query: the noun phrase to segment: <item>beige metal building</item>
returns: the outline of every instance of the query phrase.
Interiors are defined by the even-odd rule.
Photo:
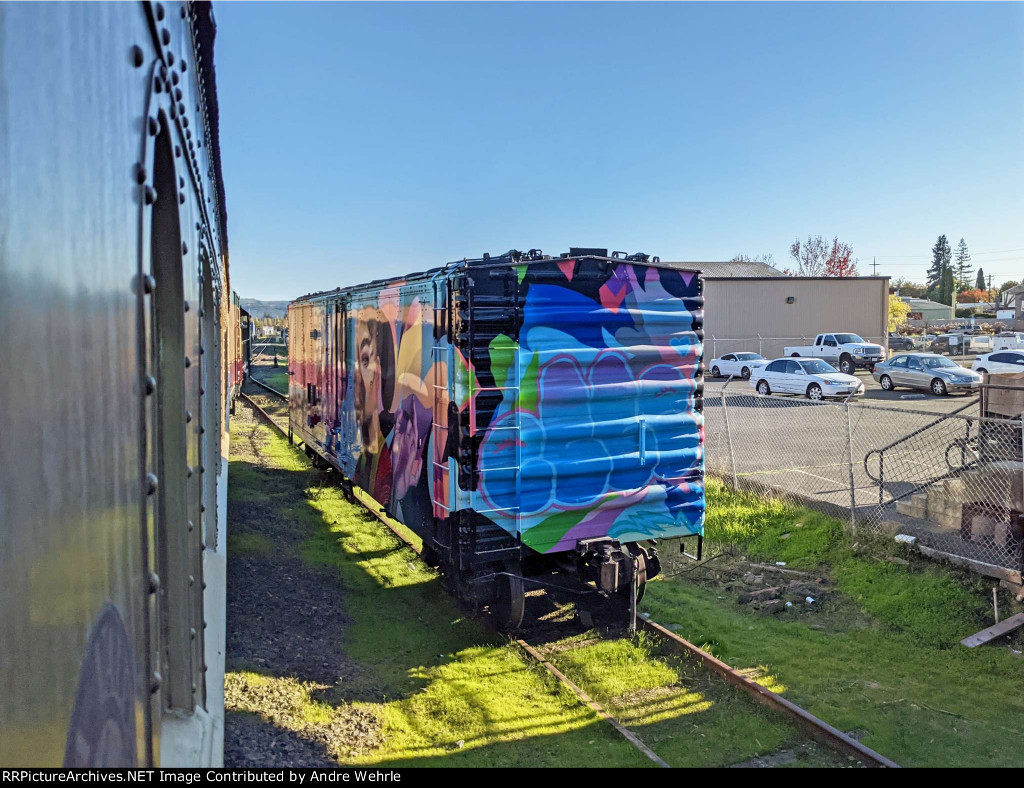
[[[781,356],[786,345],[812,344],[816,334],[822,332],[846,332],[858,334],[867,340],[887,347],[888,303],[889,277],[819,278],[791,277],[764,263],[744,262],[672,262],[670,266],[702,271],[705,289],[705,354],[708,359],[729,352],[744,350],[759,352],[769,358]]]

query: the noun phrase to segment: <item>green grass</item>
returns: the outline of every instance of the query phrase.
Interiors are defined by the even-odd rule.
[[[280,698],[281,708],[265,717],[273,724],[307,736],[311,726],[344,717],[346,708],[381,725],[379,746],[349,754],[340,744],[333,752],[351,765],[580,766],[596,764],[623,767],[645,767],[653,764],[542,669],[527,663],[514,645],[485,631],[479,623],[461,613],[444,590],[439,577],[362,508],[345,502],[338,488],[318,486],[319,475],[311,471],[304,456],[260,424],[256,429],[263,465],[257,462],[252,426],[233,425],[229,499],[237,506],[255,501],[264,514],[292,524],[300,536],[297,551],[312,566],[336,569],[349,622],[338,634],[338,647],[359,665],[356,673],[323,692],[290,677],[255,674],[250,666],[228,673],[231,698],[246,698],[245,687],[260,681],[273,682],[270,694]],[[233,544],[251,547],[256,543],[237,523]],[[228,710],[240,716],[253,711],[241,700]]]
[[[658,642],[642,634],[632,640],[618,639],[554,653],[549,660],[621,722],[636,732],[643,741],[674,767],[728,766],[785,748],[796,749],[803,736],[779,715],[756,704],[750,698],[704,671],[694,662],[659,652]],[[801,755],[794,765],[815,766],[834,765],[839,761],[829,752],[811,750]],[[758,680],[769,688],[778,689],[772,676],[761,676]]]
[[[839,522],[805,509],[730,491],[717,480],[709,479],[706,539],[716,547],[761,562],[785,561],[787,566],[829,576],[834,586],[826,601],[812,611],[765,616],[737,604],[736,591],[718,582],[693,582],[696,573],[657,580],[650,585],[643,605],[656,621],[679,625],[679,635],[703,645],[737,669],[759,667],[775,676],[787,697],[840,729],[860,731],[863,743],[907,766],[1024,766],[1024,756],[1014,733],[1024,722],[1024,661],[1004,647],[990,646],[969,650],[957,641],[991,623],[991,581],[899,552],[892,540],[850,539]],[[1005,593],[999,602],[1004,616],[1016,611]],[[909,566],[887,561],[902,554]]]
[[[289,379],[287,366],[283,366],[275,369],[271,368],[271,370],[262,375],[261,380],[264,384],[282,393],[287,393],[289,389]]]

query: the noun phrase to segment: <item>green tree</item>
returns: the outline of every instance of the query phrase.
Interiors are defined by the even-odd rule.
[[[956,283],[952,267],[946,267],[944,272],[942,281],[939,290],[939,296],[938,300],[942,303],[949,305],[954,305],[956,296]]]
[[[920,298],[926,298],[928,290],[926,286],[912,282],[903,277],[900,277],[892,281],[892,286],[896,288],[901,296]]]
[[[944,234],[939,236],[935,245],[932,249],[933,257],[932,263],[927,272],[927,280],[926,285],[929,291],[937,291],[941,296],[945,273],[951,267],[952,251],[946,236]]]
[[[889,296],[888,307],[888,331],[893,332],[898,330],[905,324],[910,312],[910,306],[898,297],[894,296]]]
[[[954,267],[955,277],[958,291],[971,288],[973,271],[970,263],[971,259],[965,239],[961,238],[957,248]]]
[[[987,287],[983,270],[982,268],[979,268],[977,274],[975,284],[975,289],[982,290],[987,290]]]
[[[1019,286],[1020,282],[1013,280],[1008,280],[1001,284],[998,290],[1000,294],[1014,287]]]

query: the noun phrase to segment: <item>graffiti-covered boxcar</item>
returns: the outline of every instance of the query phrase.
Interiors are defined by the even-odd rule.
[[[423,538],[426,557],[436,560],[459,595],[488,601],[501,625],[512,628],[522,620],[524,588],[552,571],[572,570],[607,594],[631,599],[660,568],[652,541],[703,534],[704,511],[702,389],[702,284],[698,273],[662,266],[657,258],[586,249],[552,258],[536,251],[461,261],[422,273],[304,297],[289,306],[291,435]]]

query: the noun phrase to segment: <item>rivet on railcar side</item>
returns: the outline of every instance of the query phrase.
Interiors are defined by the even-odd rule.
[[[420,273],[306,296],[289,304],[290,433],[316,462],[329,465],[372,497],[387,514],[411,528],[424,540],[424,558],[441,567],[450,587],[461,597],[489,605],[500,628],[516,628],[523,620],[525,590],[569,574],[623,604],[632,618],[646,582],[660,571],[657,542],[703,536],[704,508],[702,385],[703,293],[699,273],[661,265],[659,258],[575,248],[555,259],[536,250],[459,261]]]

